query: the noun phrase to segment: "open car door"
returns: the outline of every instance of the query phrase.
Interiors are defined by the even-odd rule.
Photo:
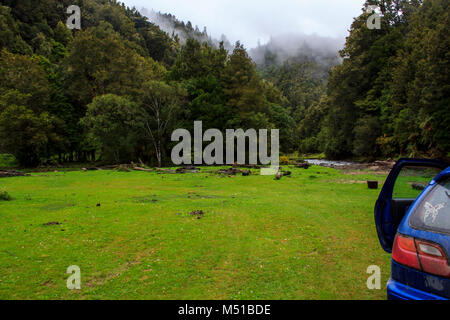
[[[375,221],[380,244],[386,252],[391,253],[393,244],[398,227],[403,218],[411,205],[433,178],[449,166],[447,163],[434,160],[401,158],[396,164],[389,174],[380,194],[375,206]]]

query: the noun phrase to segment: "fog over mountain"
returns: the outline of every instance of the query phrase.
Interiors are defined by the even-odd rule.
[[[313,60],[320,64],[331,65],[335,65],[339,63],[340,59],[338,55],[339,50],[341,50],[344,44],[343,40],[328,37],[324,37],[317,35],[295,34],[286,34],[276,37],[272,37],[268,43],[263,45],[259,45],[255,48],[250,49],[249,53],[253,60],[259,65],[268,64],[281,64],[291,58],[301,58]]]
[[[338,51],[344,46],[344,40],[335,38],[321,36],[316,34],[310,35],[301,33],[272,36],[266,44],[259,44],[253,48],[247,48],[250,56],[258,65],[275,64],[281,64],[291,58],[313,60],[321,65],[332,66],[337,64],[341,61],[338,56]],[[206,26],[200,27],[194,24],[190,21],[185,22],[178,20],[173,14],[157,12],[152,9],[143,8],[138,10],[153,23],[157,25],[168,34],[174,37],[177,36],[182,44],[189,38],[193,38],[201,42],[206,42],[212,46],[218,47],[221,41],[227,50],[232,51],[234,46],[224,34],[218,39],[214,38],[209,34]]]
[[[206,25],[200,30],[199,26],[195,25],[195,26],[189,21],[186,22],[178,20],[175,16],[169,13],[165,13],[157,12],[152,9],[143,8],[139,10],[141,14],[145,16],[153,23],[159,26],[165,32],[172,36],[177,36],[181,43],[185,43],[188,38],[193,38],[202,43],[206,42],[212,46],[218,47],[221,41],[226,49],[231,51],[234,47],[224,34],[220,39],[213,38],[208,33]]]
[[[263,0],[192,0],[188,1],[172,0],[120,0],[130,7],[153,9],[158,12],[169,13],[186,22],[190,20],[194,25],[198,24],[201,31],[203,26],[207,26],[208,32],[213,38],[220,39],[221,35],[225,34],[232,44],[238,40],[248,48],[257,47],[258,39],[262,43],[266,43],[273,37],[278,35],[303,33],[308,35],[315,34],[325,37],[344,39],[348,34],[348,29],[355,17],[360,16],[365,0],[279,0],[275,1]]]

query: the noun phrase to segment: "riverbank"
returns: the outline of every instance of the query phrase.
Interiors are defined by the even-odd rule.
[[[305,162],[314,165],[331,168],[338,169],[345,172],[352,171],[368,171],[375,172],[379,174],[388,174],[395,164],[395,161],[378,161],[367,163],[362,163],[347,161],[330,160],[318,159],[305,159]]]

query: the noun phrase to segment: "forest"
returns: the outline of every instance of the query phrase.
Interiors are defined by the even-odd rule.
[[[260,59],[254,61],[245,47],[238,42],[230,48],[229,42],[211,40],[206,29],[201,32],[190,23],[180,22],[170,15],[187,36],[182,39],[178,34],[165,32],[138,11],[115,0],[0,0],[0,153],[13,154],[20,165],[28,167],[58,163],[96,161],[112,164],[141,160],[153,166],[170,165],[171,132],[179,127],[193,130],[193,121],[203,121],[203,128],[280,129],[281,154],[288,155],[295,153],[324,153],[328,159],[373,159],[403,156],[450,158],[450,86],[449,71],[450,39],[449,2],[445,0],[385,0],[367,1],[363,6],[378,5],[381,12],[381,29],[370,30],[366,23],[370,14],[364,11],[354,19],[344,46],[336,55],[319,55],[300,49],[295,56],[280,60],[270,46],[258,46]],[[66,8],[76,4],[81,8],[82,30],[68,30]]]

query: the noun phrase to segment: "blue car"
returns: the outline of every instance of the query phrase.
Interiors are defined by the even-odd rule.
[[[375,221],[380,244],[385,251],[392,254],[391,277],[387,286],[387,298],[393,300],[450,300],[450,168],[448,163],[433,160],[415,159],[400,159],[390,173],[382,189],[375,206]]]

